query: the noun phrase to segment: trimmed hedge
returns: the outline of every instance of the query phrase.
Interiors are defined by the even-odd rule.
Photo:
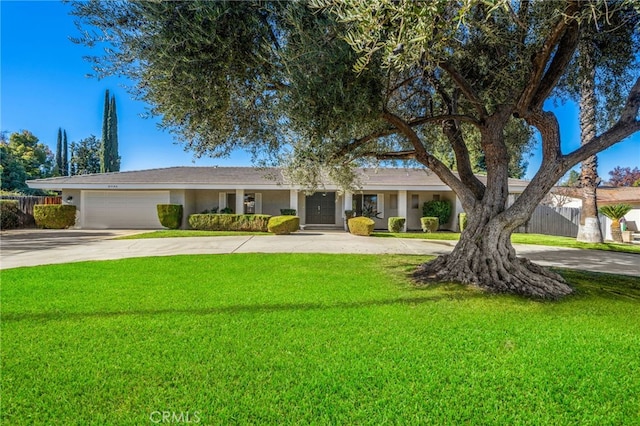
[[[189,224],[192,229],[200,230],[219,231],[244,231],[267,232],[270,215],[246,215],[224,214],[191,214],[188,219]]]
[[[20,217],[19,202],[16,200],[0,200],[0,229],[9,229],[18,228],[20,225]]]
[[[423,217],[436,217],[439,221],[439,225],[444,225],[449,222],[451,215],[452,208],[451,203],[447,200],[435,200],[423,203]]]
[[[297,212],[296,213],[296,209],[280,209],[280,212],[282,216],[296,216]]]
[[[76,220],[76,206],[72,205],[52,204],[45,205],[41,204],[34,205],[34,216],[36,224],[39,228],[58,229],[64,229],[73,226]]]
[[[467,214],[465,213],[459,213],[458,217],[459,221],[460,232],[464,231],[467,225]]]
[[[157,204],[157,212],[159,220],[163,227],[171,229],[178,229],[181,227],[183,214],[183,206],[179,204]]]
[[[300,219],[298,216],[285,215],[281,216],[275,216],[270,218],[268,222],[268,232],[273,233],[277,235],[286,235],[299,230],[300,224]]]
[[[406,219],[403,217],[389,217],[388,220],[388,228],[389,232],[398,233],[403,231],[404,230],[404,226]]]
[[[361,217],[350,218],[348,221],[348,226],[350,233],[355,235],[368,236],[373,232],[375,224],[374,220],[370,218],[359,216]]]
[[[421,225],[423,232],[430,233],[436,232],[438,230],[439,222],[437,217],[423,217],[419,220],[421,221]]]

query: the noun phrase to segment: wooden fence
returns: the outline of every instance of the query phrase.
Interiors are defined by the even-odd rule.
[[[577,237],[581,214],[581,208],[555,207],[551,207],[539,205],[535,210],[530,219],[525,225],[518,228],[516,232],[525,233],[535,233],[548,235],[572,237]],[[606,221],[604,216],[600,215],[601,228],[605,236],[605,227]]]

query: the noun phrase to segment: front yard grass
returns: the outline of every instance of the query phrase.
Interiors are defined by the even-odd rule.
[[[425,257],[303,254],[237,254],[140,258],[2,270],[2,411],[1,424],[150,424],[153,413],[164,411],[198,418],[200,424],[539,424],[570,425],[638,424],[640,401],[640,284],[637,278],[569,271],[561,272],[580,292],[559,302],[540,302],[509,296],[488,294],[453,284],[415,288],[406,276]]]
[[[577,242],[575,238],[554,236],[539,234],[533,234],[513,233],[511,240],[513,244],[525,244],[554,246],[570,248],[587,249],[631,253],[640,254],[640,245],[628,244],[620,244],[611,242],[607,242],[599,244],[590,244]],[[376,237],[401,238],[408,238],[457,241],[460,237],[460,233],[452,232],[446,232],[426,233],[418,232],[400,233],[376,232],[372,235]]]

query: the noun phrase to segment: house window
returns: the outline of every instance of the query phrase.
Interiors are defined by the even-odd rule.
[[[375,217],[378,213],[378,194],[361,194],[353,198],[356,214],[358,216]]]
[[[255,194],[251,193],[244,195],[244,214],[255,214],[256,210],[255,209],[256,205],[255,198]]]
[[[414,209],[419,209],[419,198],[418,194],[412,194],[411,197],[411,208]]]
[[[398,208],[398,195],[396,194],[390,194],[389,200],[389,204],[390,204],[389,208],[393,210],[397,210]]]

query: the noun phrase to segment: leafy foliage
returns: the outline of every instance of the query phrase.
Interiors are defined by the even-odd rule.
[[[188,219],[189,224],[192,229],[200,230],[219,231],[249,231],[268,232],[268,223],[271,216],[267,215],[246,215],[224,214],[191,214]]]
[[[618,187],[629,186],[640,186],[640,169],[636,167],[632,169],[629,167],[622,168],[619,165],[609,172],[610,177],[609,181],[609,185]]]
[[[446,200],[433,200],[424,203],[422,209],[423,217],[437,217],[441,225],[448,223],[451,216],[452,207],[450,201]]]
[[[116,172],[120,170],[120,158],[118,152],[117,119],[115,96],[109,96],[109,90],[106,90],[105,94],[103,118],[102,139],[102,143],[100,151],[100,172],[104,173],[111,172]]]
[[[437,231],[439,226],[439,219],[436,217],[422,217],[420,220],[423,232],[429,233],[433,233]]]
[[[625,204],[616,204],[612,205],[606,205],[599,208],[599,212],[607,217],[613,221],[618,221],[625,216],[628,212],[632,210],[632,206]]]
[[[389,232],[396,233],[401,232],[403,231],[406,220],[406,218],[402,217],[389,217],[388,220],[388,228]]]
[[[2,169],[2,189],[8,191],[16,191],[24,193],[30,193],[34,192],[27,187],[26,180],[44,178],[52,176],[55,169],[55,160],[54,155],[46,145],[39,142],[39,139],[30,132],[25,130],[21,132],[12,133],[8,141],[4,140],[0,142],[0,158]]]
[[[179,204],[157,204],[157,212],[159,220],[162,226],[171,229],[179,229],[182,223],[183,211],[183,206]]]
[[[41,204],[34,206],[34,218],[38,227],[50,229],[63,229],[68,228],[74,225],[76,220],[76,206],[72,205],[52,204]]]
[[[373,232],[375,224],[374,220],[370,218],[362,216],[357,217],[349,218],[347,222],[349,231],[351,234],[363,236],[369,236]]]
[[[300,218],[294,215],[285,215],[281,216],[275,216],[270,218],[268,222],[268,232],[273,233],[277,235],[286,235],[298,231],[300,227]]]
[[[100,167],[101,161],[100,157],[101,143],[94,135],[92,135],[77,142],[72,142],[70,146],[71,152],[70,171],[72,175],[93,174],[100,173]]]
[[[4,230],[5,229],[10,229],[19,227],[20,221],[18,201],[14,200],[0,200],[0,228]]]

